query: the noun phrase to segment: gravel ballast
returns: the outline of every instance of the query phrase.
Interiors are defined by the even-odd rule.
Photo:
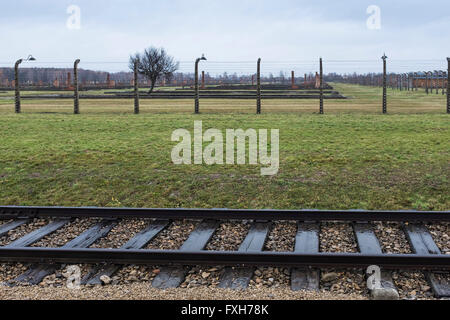
[[[134,219],[130,220],[125,220],[121,221],[115,226],[112,229],[107,235],[107,236],[100,239],[93,244],[90,248],[100,248],[105,249],[112,248],[117,249],[121,247],[129,240],[142,230],[149,224],[149,220],[143,219]]]
[[[5,246],[15,241],[29,233],[30,233],[45,226],[46,225],[52,221],[45,219],[33,219],[33,220],[18,227],[14,229],[9,231],[7,235],[0,237],[0,246]]]
[[[74,290],[63,288],[37,287],[37,286],[26,288],[21,287],[11,288],[0,285],[0,299],[3,300],[240,300],[244,301],[253,300],[363,300],[367,298],[356,294],[348,295],[337,295],[325,292],[294,292],[288,289],[272,289],[268,288],[260,289],[251,289],[244,291],[227,290],[221,289],[201,287],[182,289],[159,290],[151,288],[150,283],[136,283],[131,285],[109,286],[103,287],[99,286],[91,288],[84,287],[79,290]]]
[[[397,288],[399,293],[400,299],[408,300],[427,299],[433,299],[433,294],[430,287],[425,278],[423,272],[394,272],[392,277]]]
[[[166,299],[163,294],[173,297],[183,294],[183,298],[202,296],[207,291],[211,299],[217,294],[222,299],[227,299],[229,291],[216,288],[225,268],[221,266],[194,266],[186,267],[186,277],[180,288],[153,295],[138,292],[145,287],[148,292],[161,292],[151,288],[151,282],[165,266],[123,266],[108,282],[106,286],[84,287],[77,294],[84,299],[89,299],[93,294],[109,295],[111,299],[123,299],[120,292],[113,294],[114,289],[136,295],[136,299]],[[363,299],[370,298],[366,285],[365,270],[355,269],[321,269],[320,293],[306,293],[298,298],[336,299],[357,297]],[[247,290],[240,293],[231,291],[230,300],[241,294],[246,297],[248,292],[262,299],[265,292],[274,292],[268,299],[275,297],[293,296],[290,287],[290,268],[260,267],[256,269]],[[320,252],[353,253],[359,252],[351,223],[331,222],[321,224],[320,237]],[[220,224],[205,249],[215,251],[237,251],[247,235],[252,223],[251,221],[231,221]],[[30,297],[36,292],[51,296],[70,296],[70,290],[66,289],[66,266],[62,266],[53,274],[48,276],[37,286],[21,286],[17,288],[0,287],[1,294],[9,293],[13,296],[22,292],[24,297]],[[397,271],[393,273],[394,284],[399,288],[400,299],[433,299],[433,295],[422,271],[405,272]],[[173,222],[148,244],[147,249],[178,250],[200,221],[180,221]],[[384,253],[412,253],[401,223],[374,223],[374,229]],[[137,219],[120,221],[112,229],[106,237],[100,239],[90,247],[94,248],[119,248],[149,224],[151,220]],[[278,221],[272,224],[263,251],[290,252],[294,251],[297,226],[295,222]],[[37,247],[60,247],[100,221],[99,219],[76,219],[31,246]],[[36,219],[19,227],[0,238],[0,245],[8,244],[23,236],[50,223],[50,219]],[[444,254],[450,254],[449,223],[427,225],[434,240]],[[0,282],[5,283],[13,280],[27,270],[28,264],[0,264]],[[87,274],[93,265],[79,265],[83,276]],[[443,278],[449,280],[448,273]]]
[[[398,223],[376,223],[374,227],[374,231],[380,243],[383,253],[392,254],[407,254],[412,253],[412,251],[403,229],[402,224]]]
[[[357,245],[352,226],[347,223],[322,223],[320,233],[320,252],[341,253],[358,253]]]
[[[434,241],[441,251],[441,253],[446,254],[450,254],[450,223],[443,223],[439,224],[429,224],[427,227],[432,236]]]
[[[96,219],[76,219],[60,228],[51,234],[48,235],[39,241],[32,245],[32,247],[61,247],[70,241],[74,239],[94,225],[98,220]]]
[[[213,251],[237,251],[247,235],[251,224],[246,222],[230,222],[226,223],[222,223],[215,232],[204,250]],[[199,266],[195,266],[188,271],[184,282],[179,286],[182,288],[195,288],[203,286],[212,287],[217,287],[221,276],[225,268],[221,266],[211,267]]]

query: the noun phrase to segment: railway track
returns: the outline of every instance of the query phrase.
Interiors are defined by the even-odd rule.
[[[227,266],[222,272],[218,286],[222,288],[246,289],[257,267],[265,266],[286,267],[290,269],[290,282],[292,290],[319,290],[320,268],[366,268],[374,264],[382,269],[382,287],[386,289],[396,289],[391,274],[394,270],[421,270],[437,298],[450,297],[450,285],[442,273],[450,273],[450,254],[443,254],[424,223],[450,223],[450,212],[396,211],[372,211],[354,210],[348,211],[284,210],[170,209],[90,208],[28,207],[1,206],[0,211],[0,238],[12,233],[17,229],[35,219],[47,219],[45,224],[0,247],[0,263],[29,263],[27,270],[18,276],[12,283],[38,284],[47,276],[53,273],[64,264],[94,264],[81,282],[85,284],[101,284],[101,276],[111,277],[125,265],[164,265],[151,284],[158,288],[176,288],[183,282],[187,274],[185,266]],[[334,253],[320,252],[320,225],[331,221],[345,222],[351,225],[358,249],[358,253]],[[402,224],[404,233],[412,250],[412,254],[390,254],[384,253],[373,227],[373,222],[396,222]],[[205,249],[220,226],[225,221],[248,222],[249,228],[237,251],[213,251]],[[192,221],[198,222],[177,250],[150,250],[144,248],[175,220]],[[279,252],[263,251],[273,224],[280,221],[289,221],[296,223],[295,246],[291,252]],[[90,247],[105,236],[119,223],[131,219],[145,219],[146,225],[118,248],[106,249]],[[96,223],[60,247],[43,247],[34,245],[70,223],[75,219],[97,219]]]

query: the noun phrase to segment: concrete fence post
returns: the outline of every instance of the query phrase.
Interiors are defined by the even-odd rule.
[[[207,60],[203,54],[201,58],[196,59],[195,64],[195,77],[194,81],[195,87],[195,114],[199,114],[200,113],[199,108],[199,65],[200,61],[205,60]]]
[[[80,113],[79,108],[79,92],[78,73],[78,64],[80,63],[80,59],[77,59],[74,63],[74,114],[78,114]]]
[[[382,104],[383,102],[382,110],[383,114],[386,114],[387,112],[387,86],[386,82],[387,76],[387,69],[386,62],[387,56],[384,54],[382,58],[383,62],[383,99]]]
[[[257,114],[261,114],[261,58],[259,58],[257,62]]]
[[[139,92],[138,73],[138,64],[136,61],[134,64],[134,114],[139,114],[140,112]]]
[[[324,105],[323,84],[323,62],[321,57],[320,59],[320,73],[319,77],[320,85],[320,114],[324,114]]]
[[[295,89],[295,73],[293,70],[291,73],[291,88],[294,89]]]
[[[195,73],[194,77],[195,77],[194,81],[195,91],[195,114],[198,114],[199,112],[199,78],[198,65],[200,60],[198,59],[197,58],[195,65]]]
[[[21,113],[21,108],[20,91],[19,72],[19,66],[23,61],[23,59],[19,59],[15,64],[15,83],[14,81],[15,87],[15,113]]]
[[[447,78],[447,113],[450,114],[450,58],[447,58],[448,65]]]

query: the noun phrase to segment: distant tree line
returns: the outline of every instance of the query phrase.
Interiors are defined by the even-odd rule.
[[[55,80],[66,82],[69,72],[71,75],[71,79],[73,82],[73,69],[51,68],[19,68],[21,83],[36,84],[40,82],[44,84],[50,84]],[[133,72],[122,72],[110,73],[102,71],[96,71],[79,69],[79,79],[80,83],[106,83],[109,74],[109,79],[118,83],[127,84],[131,84],[133,77]],[[223,74],[215,75],[205,72],[205,82],[208,83],[234,84],[239,83],[251,83],[253,75],[239,75],[235,73],[224,72]],[[194,81],[195,73],[188,73],[177,72],[172,74],[170,78],[159,78],[154,85],[169,85],[173,84],[180,85],[192,85]],[[262,82],[274,84],[276,83],[285,84],[290,84],[291,78],[284,76],[281,71],[279,76],[275,76],[271,73],[262,77]],[[10,82],[14,80],[14,68],[0,68],[0,86],[6,79]],[[343,76],[327,76],[326,80],[331,82],[331,79],[342,80]],[[296,82],[302,82],[305,76],[296,76]],[[140,79],[145,82],[146,76],[140,75]],[[312,78],[315,74],[308,73],[308,78]],[[253,79],[256,83],[256,78]]]
[[[71,79],[73,79],[73,69],[69,68],[19,68],[19,76],[22,83],[31,83],[36,84],[40,82],[45,83],[51,83],[55,80],[66,81],[69,73],[71,74]],[[118,82],[130,82],[133,77],[129,72],[108,73],[108,72],[79,69],[79,82],[91,82],[102,83],[106,82],[109,73],[110,80]],[[14,81],[14,68],[0,68],[0,82],[5,80]]]

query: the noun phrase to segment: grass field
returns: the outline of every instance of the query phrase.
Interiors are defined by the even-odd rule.
[[[381,110],[381,88],[341,84],[332,84],[334,88],[350,99],[344,100],[325,100],[325,112],[333,114],[352,113],[379,114]],[[441,94],[434,94],[426,95],[423,90],[416,92],[399,91],[388,89],[388,110],[390,114],[431,113],[440,114],[445,113],[446,97]],[[235,113],[254,114],[256,110],[256,102],[252,100],[229,100],[203,99],[201,103],[201,112],[206,113]],[[133,99],[97,100],[82,99],[80,103],[81,112],[88,114],[116,113],[121,114],[133,112]],[[317,113],[318,109],[318,100],[298,100],[282,99],[272,100],[263,100],[263,112],[274,113],[290,113],[294,112]],[[175,100],[154,99],[150,100],[141,99],[141,113],[193,113],[193,101],[183,99]],[[22,102],[22,110],[26,113],[73,113],[73,101],[69,99],[37,100],[24,100]],[[8,92],[9,99],[0,96],[0,113],[11,113],[14,109],[14,100]],[[104,91],[93,91],[89,94],[100,94]],[[25,92],[24,95],[36,93],[34,92]]]
[[[380,89],[338,84],[335,88],[350,99],[325,102],[326,116],[317,115],[318,102],[313,100],[263,100],[263,115],[255,116],[255,102],[250,100],[201,100],[201,115],[193,115],[193,100],[141,100],[142,115],[132,115],[133,100],[81,100],[81,115],[72,115],[72,100],[23,100],[23,114],[14,114],[13,100],[0,100],[1,143],[0,148],[0,205],[118,206],[145,207],[313,208],[325,209],[421,209],[450,210],[450,118],[445,112],[445,97],[440,94],[426,95],[422,92],[413,93],[389,91],[389,115],[381,116]],[[175,142],[171,142],[172,131],[179,128],[193,129],[194,120],[203,120],[203,128],[232,129],[280,129],[280,170],[278,175],[271,177],[261,177],[259,166],[208,166],[204,165],[178,166],[172,164],[170,154]]]

